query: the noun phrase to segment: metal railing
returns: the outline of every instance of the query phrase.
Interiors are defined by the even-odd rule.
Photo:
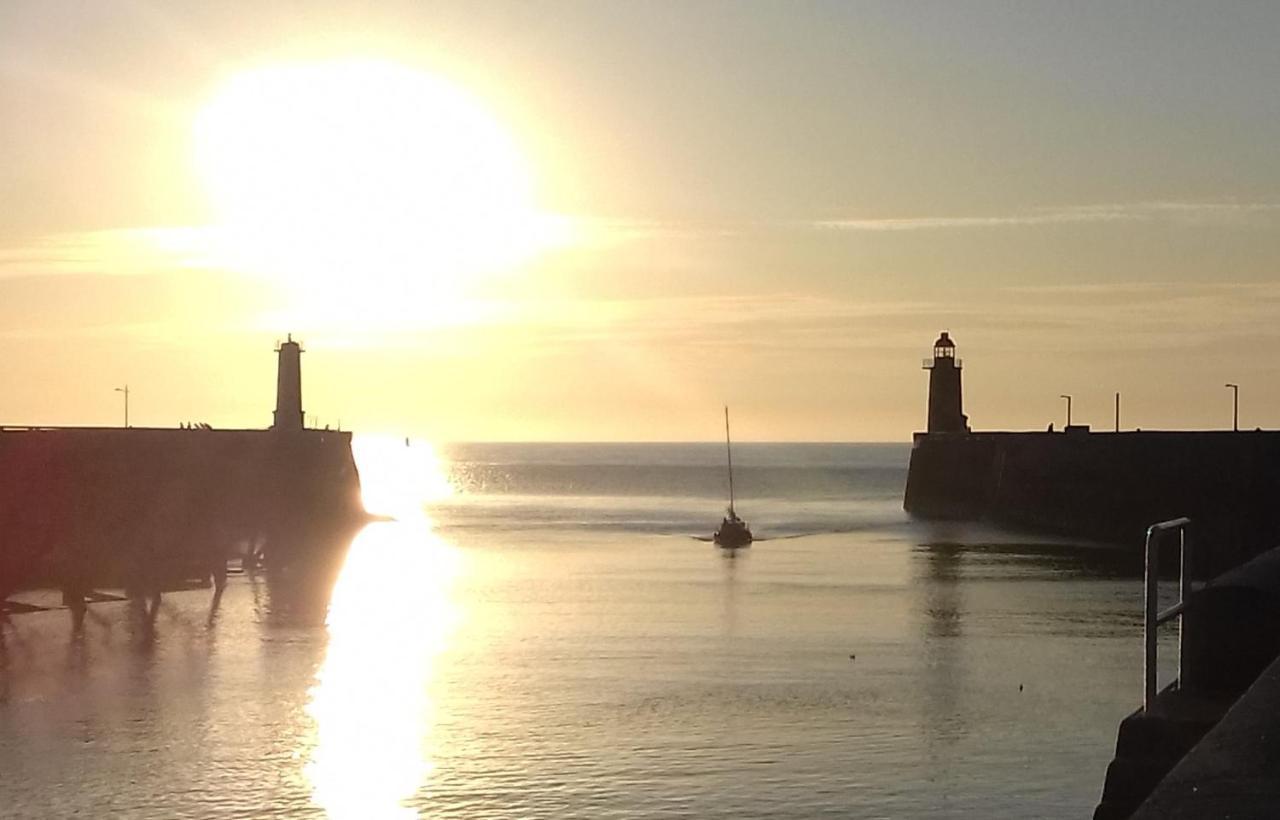
[[[1182,517],[1150,525],[1147,530],[1145,548],[1144,601],[1144,684],[1143,710],[1148,713],[1154,706],[1157,693],[1157,633],[1160,625],[1176,617],[1184,616],[1188,597],[1191,590],[1190,557],[1190,541],[1186,532],[1191,519]],[[1162,611],[1158,609],[1159,550],[1161,535],[1174,530],[1178,531],[1180,559],[1179,598],[1176,604]],[[1179,686],[1185,688],[1187,684],[1184,648],[1185,622],[1179,621],[1179,650],[1178,668]]]
[[[933,369],[937,359],[931,358],[924,358],[922,361],[922,369]],[[953,358],[954,367],[957,369],[962,369],[963,365],[962,359],[958,358]]]

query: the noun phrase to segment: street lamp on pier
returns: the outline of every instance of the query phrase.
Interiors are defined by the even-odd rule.
[[[1066,400],[1066,425],[1069,429],[1072,423],[1072,396],[1067,394],[1061,394],[1059,397]]]
[[[125,386],[114,388],[114,392],[122,393],[124,398],[124,424],[125,428],[129,428],[129,396],[130,390],[127,384]]]
[[[1230,389],[1233,391],[1233,431],[1237,432],[1239,431],[1238,420],[1238,406],[1239,388],[1238,384],[1228,383],[1223,386]]]

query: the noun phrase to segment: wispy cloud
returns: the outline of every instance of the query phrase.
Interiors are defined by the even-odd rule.
[[[1176,200],[1034,208],[1024,212],[1003,214],[841,218],[814,220],[747,220],[681,219],[663,220],[564,214],[550,217],[568,237],[570,248],[594,253],[638,241],[665,241],[669,250],[681,241],[732,239],[764,233],[817,230],[863,232],[945,231],[1048,226],[1165,223],[1194,227],[1268,225],[1280,219],[1280,201],[1180,201]],[[231,270],[241,261],[227,251],[236,247],[235,236],[227,236],[224,229],[207,226],[153,226],[50,234],[0,249],[0,277],[67,274],[137,275],[180,270]]]
[[[811,220],[797,219],[670,219],[666,220],[565,214],[562,218],[575,227],[580,246],[601,247],[646,240],[730,239],[762,233],[825,230],[868,232],[893,232],[1116,224],[1165,223],[1205,227],[1264,223],[1280,217],[1280,201],[1250,201],[1218,200],[1196,201],[1163,200],[1129,203],[1106,203],[1033,208],[1015,213],[889,217],[853,217]]]
[[[186,269],[211,267],[212,229],[186,226],[113,229],[46,235],[19,246],[0,248],[0,277],[71,274],[142,275]]]
[[[1234,344],[1239,340],[1274,340],[1279,333],[1273,318],[1280,301],[1280,285],[1267,283],[1122,283],[1094,286],[999,289],[963,300],[869,300],[800,294],[720,297],[681,297],[617,300],[564,300],[510,307],[503,321],[520,334],[523,355],[576,355],[581,350],[607,348],[647,349],[678,358],[723,361],[738,354],[832,365],[834,359],[910,361],[943,329],[950,329],[976,349],[1005,354],[1026,349],[1031,339],[1035,349],[1093,356],[1178,351],[1181,355]]]
[[[1154,201],[1150,202],[1084,205],[1033,209],[1025,212],[1008,214],[899,217],[849,218],[813,221],[811,226],[827,229],[878,232],[1046,226],[1095,223],[1152,222],[1166,221],[1197,225],[1223,224],[1252,218],[1280,216],[1280,202],[1188,201]]]

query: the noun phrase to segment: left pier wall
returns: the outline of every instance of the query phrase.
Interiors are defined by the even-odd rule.
[[[359,496],[359,479],[350,446],[350,433],[312,430],[301,431],[115,428],[0,429],[0,598],[24,587],[75,585],[123,586],[134,580],[155,584],[204,574],[242,542],[265,542],[272,557],[295,555],[319,534],[350,526],[364,515]]]

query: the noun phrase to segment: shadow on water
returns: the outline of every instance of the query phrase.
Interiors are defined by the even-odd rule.
[[[912,553],[914,610],[920,636],[922,704],[922,731],[929,757],[947,758],[945,749],[984,729],[970,721],[965,699],[966,689],[988,659],[973,652],[992,627],[992,618],[1016,618],[1016,623],[1004,621],[998,626],[1002,634],[1113,635],[1115,610],[1080,615],[1072,612],[1047,613],[1037,607],[1037,585],[1062,581],[1129,581],[1141,570],[1134,549],[1061,540],[957,522],[917,523],[917,541]]]
[[[259,613],[264,624],[273,627],[320,627],[324,625],[332,597],[349,550],[357,535],[340,549],[329,545],[308,564],[277,571],[269,568],[252,579]]]
[[[724,612],[725,636],[732,638],[738,631],[738,604],[741,586],[738,577],[749,559],[749,550],[739,549],[717,549],[724,572]]]
[[[211,629],[215,627],[217,623],[217,619],[221,606],[221,602],[225,591],[225,587],[218,587],[215,590],[208,612],[205,623],[206,628]]]
[[[963,550],[953,545],[931,545],[925,556],[923,586],[925,593],[925,638],[948,638],[961,636],[961,563],[963,559]]]
[[[935,746],[956,744],[970,732],[962,710],[958,708],[958,699],[965,674],[963,630],[965,608],[962,569],[964,550],[954,545],[931,545],[923,557],[918,584],[924,670],[923,730],[927,743],[927,752],[932,758],[936,753]]]
[[[1125,579],[1141,577],[1143,562],[1139,543],[1129,546],[1055,538],[1023,531],[1008,530],[973,522],[942,521],[938,522],[915,522],[917,552],[971,557],[972,562],[964,568],[966,577],[1007,577],[1011,570],[1043,574],[1049,577],[1109,579]]]
[[[124,597],[89,590],[91,597],[65,606],[68,617],[68,667],[77,668],[89,664],[88,646],[92,644],[96,650],[127,649],[144,655],[156,651],[158,644],[175,635],[191,636],[214,633],[218,628],[226,586],[224,575],[208,588],[210,594],[207,610],[193,618],[188,595],[199,592],[188,587],[177,591],[144,591],[136,586],[124,590]],[[264,566],[243,571],[251,596],[254,620],[268,627],[323,628],[333,593],[351,545],[359,536],[360,531],[337,533],[328,538],[311,542],[300,558],[284,566]],[[11,631],[10,642],[22,634],[20,628],[7,618],[0,620],[0,639]],[[0,665],[8,659],[8,647],[0,644]],[[169,596],[183,594],[182,603],[176,604]]]
[[[9,672],[10,660],[9,639],[8,634],[10,625],[7,616],[0,614],[0,705],[8,703],[10,699],[10,676]]]
[[[82,678],[86,676],[91,666],[90,642],[86,640],[84,628],[73,628],[67,644],[65,666],[68,672],[78,677]]]

